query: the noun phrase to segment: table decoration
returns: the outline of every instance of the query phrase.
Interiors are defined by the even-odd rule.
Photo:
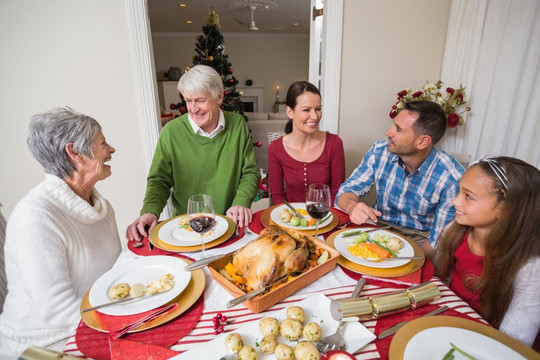
[[[152,244],[157,248],[173,252],[193,252],[202,250],[202,245],[184,246],[178,246],[169,244],[163,241],[159,236],[159,232],[162,226],[169,222],[174,221],[178,221],[178,217],[179,218],[186,215],[179,215],[168,220],[160,223],[154,227],[150,233],[149,239]],[[225,216],[219,215],[215,216],[226,220],[228,224],[227,231],[223,235],[216,239],[204,245],[206,249],[215,247],[227,241],[234,233],[236,227],[232,220]]]
[[[411,274],[421,269],[426,259],[422,259],[412,260],[406,264],[395,268],[374,268],[361,265],[348,260],[341,255],[338,260],[338,264],[345,268],[364,275],[386,278],[393,278]],[[334,232],[326,240],[328,245],[335,249],[334,241],[337,236],[341,233],[349,230],[349,228]],[[414,256],[423,256],[424,254],[421,248],[408,238],[401,236],[403,238],[411,245],[414,250]]]
[[[389,358],[399,360],[416,359],[420,360],[437,358],[439,354],[443,356],[450,348],[450,342],[456,341],[456,345],[479,360],[516,359],[540,359],[540,354],[524,344],[500,331],[479,322],[459,317],[441,315],[433,317],[428,317],[416,319],[407,324],[394,335],[389,350]],[[419,341],[422,341],[422,348],[419,353]]]
[[[349,319],[353,318],[360,321],[373,319],[394,314],[418,307],[425,304],[430,301],[438,299],[441,295],[437,285],[432,282],[428,282],[385,294],[371,296],[360,298],[333,300],[330,305],[330,312],[335,320]]]

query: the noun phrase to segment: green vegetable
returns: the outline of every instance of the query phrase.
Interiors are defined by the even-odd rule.
[[[443,360],[450,360],[454,358],[453,352],[456,350],[453,348],[451,349],[446,353],[442,359]]]
[[[293,226],[299,226],[300,224],[300,219],[297,217],[295,216],[291,218],[290,223]]]
[[[308,225],[308,221],[304,218],[305,219],[301,219],[300,222],[300,226],[306,227]]]
[[[321,224],[325,222],[326,220],[332,216],[331,212],[330,214],[321,220],[318,221],[319,224]]]
[[[476,358],[468,354],[459,348],[451,342],[450,343],[451,347],[466,357],[472,360],[477,360]]]

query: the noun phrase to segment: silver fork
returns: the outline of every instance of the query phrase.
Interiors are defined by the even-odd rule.
[[[142,246],[144,245],[142,241],[142,236],[139,236],[138,240],[134,243],[133,247],[137,247],[137,248]]]

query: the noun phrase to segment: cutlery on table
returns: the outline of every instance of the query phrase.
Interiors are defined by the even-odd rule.
[[[399,329],[405,325],[409,321],[402,321],[384,330],[379,334],[378,339],[382,339],[391,335],[395,334]],[[445,311],[449,309],[447,305],[445,305],[435,310],[425,314],[419,317],[436,315]]]
[[[137,247],[136,248],[140,247],[144,245],[142,241],[142,236],[139,235],[139,237],[137,241],[135,241],[134,245],[133,243],[133,247]]]
[[[335,333],[331,335],[325,337],[318,341],[316,345],[317,349],[322,353],[323,353],[329,350],[344,350],[346,347],[346,343],[341,333],[346,322],[341,320]],[[351,298],[355,298],[358,297],[366,282],[365,278],[360,278],[356,286],[351,295]]]
[[[138,299],[142,299],[166,292],[167,291],[161,291],[163,292],[136,297],[129,296],[125,298],[120,300],[116,300],[111,302],[105,303],[88,308],[81,310],[81,313],[83,313],[101,308],[115,305],[131,301]]]
[[[287,201],[283,201],[283,203],[293,211],[294,215],[300,219],[304,219],[304,216],[303,216],[297,212],[297,210],[288,202]]]
[[[365,258],[364,260],[375,262],[382,262],[394,260],[411,260],[424,259],[424,256],[405,256],[403,257],[397,257],[381,258],[376,260],[372,260]]]
[[[304,271],[297,271],[284,275],[273,282],[261,288],[248,293],[232,300],[227,303],[227,308],[233,307],[258,295],[263,293],[275,285],[280,283],[285,280],[290,276],[294,276],[302,273]]]
[[[190,264],[185,267],[184,268],[185,271],[191,271],[199,269],[204,267],[213,262],[229,255],[235,252],[236,251],[233,251],[228,253],[215,255],[206,257],[196,261]]]

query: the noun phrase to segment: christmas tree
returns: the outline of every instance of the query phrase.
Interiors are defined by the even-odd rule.
[[[243,93],[236,91],[235,87],[239,81],[234,77],[232,68],[225,50],[223,37],[219,30],[219,17],[213,5],[209,14],[206,20],[206,24],[202,29],[204,34],[198,36],[195,50],[197,54],[193,56],[193,65],[204,64],[212,67],[221,75],[224,87],[223,101],[221,106],[222,110],[234,112],[241,114],[247,122],[248,118],[244,113],[244,105],[239,97]],[[183,115],[187,110],[184,100],[175,106]]]

